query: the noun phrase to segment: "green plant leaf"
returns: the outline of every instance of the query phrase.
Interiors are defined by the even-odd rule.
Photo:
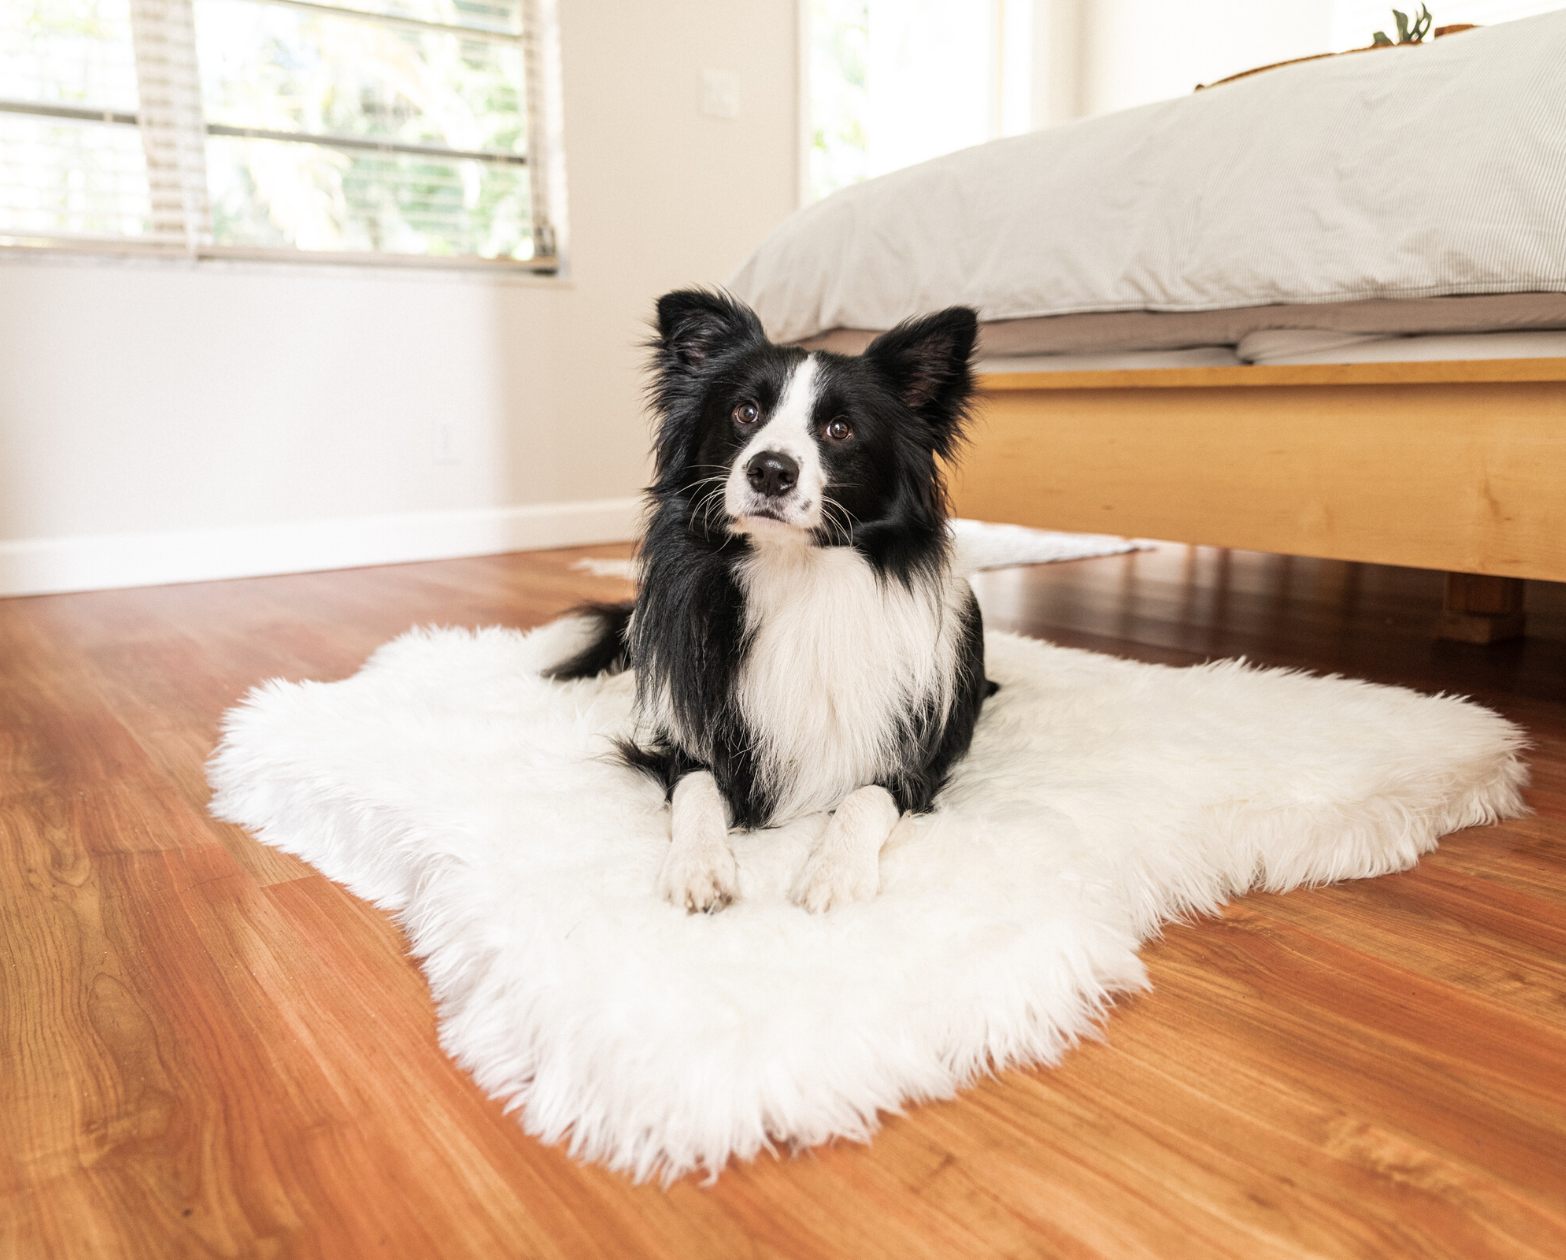
[[[1392,46],[1393,42],[1384,31],[1377,31],[1373,33],[1372,41],[1374,46]]]

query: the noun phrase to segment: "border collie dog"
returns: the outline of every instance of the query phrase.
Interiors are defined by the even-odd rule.
[[[628,762],[658,778],[670,795],[672,841],[658,882],[662,896],[694,913],[719,910],[736,896],[736,865],[726,837],[730,827],[772,826],[816,811],[835,811],[792,891],[794,901],[814,912],[877,894],[879,853],[902,814],[925,812],[970,741],[982,702],[994,687],[985,680],[981,616],[969,583],[952,572],[941,466],[959,444],[973,386],[969,362],[977,331],[974,311],[957,306],[886,332],[856,358],[771,344],[752,310],[720,293],[682,289],[658,301],[651,396],[658,420],[650,517],[641,550],[642,586],[636,603],[585,608],[585,645],[548,676],[574,679],[628,666],[636,670],[638,734],[619,749]]]

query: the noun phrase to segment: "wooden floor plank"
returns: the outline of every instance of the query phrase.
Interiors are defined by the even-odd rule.
[[[1441,866],[1428,865],[1414,873],[1324,889],[1309,897],[1258,895],[1247,900],[1246,909],[1259,916],[1305,929],[1382,961],[1412,968],[1423,975],[1491,999],[1502,998],[1506,1007],[1566,1027],[1566,921],[1559,902],[1495,883],[1477,889],[1471,877]]]
[[[0,1008],[0,1257],[320,1256],[761,1257],[1547,1257],[1566,1247],[1566,588],[1530,583],[1530,637],[1488,649],[1434,642],[1439,574],[1184,547],[978,576],[987,622],[1078,646],[1176,665],[1225,656],[1470,695],[1523,724],[1531,739],[1533,817],[1454,835],[1410,873],[1319,890],[1240,899],[1219,920],[1172,928],[1145,950],[1154,991],[1119,1003],[1104,1033],[1051,1069],[1006,1072],[953,1099],[890,1118],[870,1146],[845,1142],[729,1168],[715,1184],[637,1185],[535,1142],[440,1051],[429,992],[396,924],[306,867],[207,817],[203,768],[224,709],[264,678],[345,678],[384,640],[415,624],[533,626],[584,598],[622,598],[630,585],[571,568],[582,556],[627,556],[619,546],[154,589],[0,601],[0,933],[7,980]]]
[[[1268,922],[1238,904],[1216,923],[1170,933],[1159,949],[1149,951],[1155,989],[1190,1003],[1189,1018],[1209,1036],[1220,1030],[1233,1040],[1225,1068],[1246,1070],[1285,1089],[1311,1092],[1378,1117],[1413,1142],[1464,1160],[1480,1153],[1485,1167],[1558,1217],[1566,1206],[1561,1119],[1566,1103],[1558,1087],[1565,1037],[1554,1027],[1454,990],[1406,968],[1385,965],[1312,935]]]
[[[1517,890],[1561,908],[1555,913],[1566,916],[1566,890],[1555,873],[1566,865],[1566,820],[1537,817],[1509,820],[1492,828],[1474,829],[1448,838],[1435,853],[1424,859],[1425,864],[1466,875],[1481,892],[1495,886]]]
[[[1518,1242],[1517,1214],[1529,1204],[1508,1197],[1505,1186],[1406,1139],[1368,1112],[1284,1086],[1272,1073],[1248,1073],[1236,1045],[1249,1039],[1245,1027],[1208,1029],[1197,1023],[1200,1034],[1175,1043],[1136,1036],[1139,1026],[1114,1034],[1109,1048],[1091,1048],[1056,1081],[1034,1077],[1035,1107],[1044,1123],[1061,1111],[1057,1093],[1084,1100],[1094,1115],[1117,1114],[1145,1135],[1140,1166],[1121,1174],[1142,1181],[1159,1180],[1185,1198],[1208,1204],[1207,1222],[1218,1222],[1217,1237],[1196,1239],[1195,1253],[1220,1247],[1225,1239],[1244,1238],[1240,1254],[1467,1257],[1527,1254],[1529,1244]],[[1109,1158],[1123,1159],[1135,1145],[1117,1140],[1107,1145]],[[1182,1216],[1175,1229],[1190,1239],[1197,1220]],[[1496,1207],[1500,1225],[1486,1219],[1486,1207]],[[1410,1178],[1416,1165],[1424,1170],[1418,1183]],[[1555,1227],[1546,1215],[1545,1232]],[[1107,1158],[1095,1150],[1087,1158]]]

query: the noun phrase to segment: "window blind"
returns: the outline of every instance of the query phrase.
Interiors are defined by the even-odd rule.
[[[0,244],[206,257],[313,257],[335,260],[494,262],[549,272],[556,263],[549,209],[534,0],[0,0]]]

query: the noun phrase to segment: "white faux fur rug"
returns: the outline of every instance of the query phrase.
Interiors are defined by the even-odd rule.
[[[1152,548],[1152,543],[1115,536],[1042,530],[1010,524],[955,518],[949,522],[955,542],[955,563],[959,570],[968,573],[1011,566],[1058,562],[1132,552]]]
[[[954,518],[950,523],[956,551],[954,559],[957,570],[966,574],[988,569],[1090,558],[1150,549],[1153,543],[1114,536],[1049,531],[1020,526]],[[588,557],[574,562],[571,568],[601,577],[617,577],[639,581],[638,561],[631,559]]]
[[[442,1044],[487,1090],[515,1105],[528,1132],[640,1178],[714,1169],[770,1146],[869,1136],[881,1111],[953,1094],[984,1071],[1053,1061],[1103,1017],[1114,994],[1145,986],[1137,945],[1173,917],[1212,911],[1233,895],[1405,869],[1446,832],[1521,812],[1521,732],[1492,712],[1458,699],[1229,663],[1170,670],[991,632],[987,670],[1003,689],[986,704],[972,749],[932,816],[904,822],[883,853],[880,897],[813,918],[784,895],[824,818],[735,838],[742,898],[715,917],[690,917],[653,894],[669,825],[659,789],[606,757],[608,735],[628,727],[632,678],[549,684],[533,671],[558,653],[548,626],[529,635],[506,630],[412,632],[383,647],[355,677],[338,683],[265,683],[229,714],[210,768],[214,810],[400,916],[439,1005]]]

